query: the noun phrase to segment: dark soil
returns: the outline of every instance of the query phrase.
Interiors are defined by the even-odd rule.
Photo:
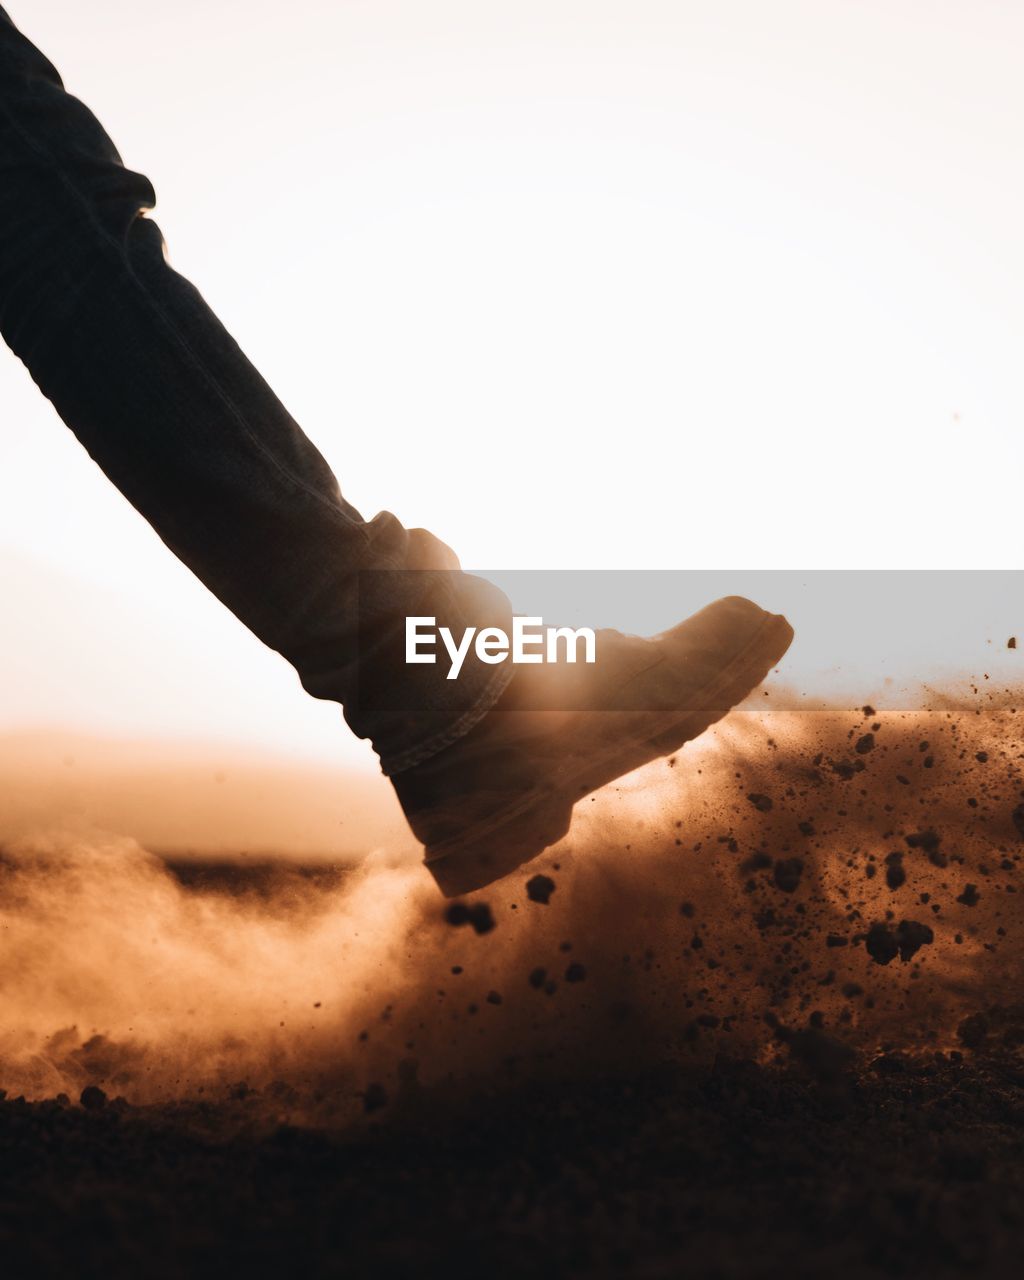
[[[195,1275],[693,1277],[1016,1276],[1024,1243],[1024,1071],[1015,1058],[934,1057],[916,1062],[889,1054],[854,1076],[830,1075],[823,1084],[796,1067],[770,1070],[727,1060],[698,1076],[665,1071],[575,1085],[534,1082],[512,1096],[422,1099],[404,1113],[338,1132],[268,1123],[260,1094],[239,1086],[224,1102],[136,1108],[91,1097],[88,1106],[8,1100],[0,1105],[0,1244],[6,1276],[174,1277]]]

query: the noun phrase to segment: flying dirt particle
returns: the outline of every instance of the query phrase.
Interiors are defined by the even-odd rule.
[[[987,1039],[989,1032],[989,1023],[985,1014],[978,1012],[963,1019],[957,1027],[957,1037],[966,1048],[977,1049]]]
[[[682,903],[679,908],[680,914],[689,919],[694,917],[695,910],[694,905],[690,902],[687,901]]]
[[[107,1096],[102,1089],[94,1085],[89,1085],[84,1088],[80,1096],[80,1104],[85,1110],[96,1111],[103,1109],[107,1103]]]
[[[388,1093],[380,1083],[370,1083],[362,1094],[364,1112],[370,1114],[387,1106],[389,1099]]]
[[[804,836],[809,837],[816,835],[816,830],[812,822],[804,820],[799,822],[798,827],[800,831]]]
[[[1007,649],[1017,649],[1017,639],[1015,636],[1011,636],[1007,642]]]
[[[899,951],[899,945],[895,934],[887,924],[874,924],[869,930],[865,939],[865,947],[874,962],[881,965],[888,965],[897,955]]]
[[[913,849],[919,848],[924,850],[931,864],[940,868],[948,866],[948,859],[945,854],[940,851],[941,837],[933,830],[924,830],[905,837],[906,844]]]
[[[975,760],[980,763],[987,763],[989,758],[987,751],[980,751],[975,754]]]
[[[909,961],[923,945],[931,944],[934,940],[934,932],[929,926],[913,920],[905,920],[900,922],[897,931],[897,936],[901,961],[905,963]]]
[[[904,884],[906,880],[906,874],[903,864],[903,852],[895,851],[886,856],[886,881],[889,888],[895,890]]]
[[[804,863],[801,858],[795,857],[787,859],[780,859],[775,862],[773,876],[776,886],[785,893],[793,893],[798,887],[804,868]]]
[[[862,772],[866,767],[863,760],[858,760],[854,762],[844,761],[835,761],[831,763],[831,769],[842,781],[850,781],[858,772]]]
[[[750,793],[746,797],[751,804],[760,812],[766,813],[772,810],[773,806],[773,800],[768,796],[761,793]]]
[[[450,926],[457,927],[469,924],[478,935],[483,935],[493,930],[496,926],[492,911],[488,904],[484,903],[469,904],[462,902],[457,902],[449,906],[445,914],[445,919]]]
[[[895,929],[888,923],[879,923],[871,926],[865,938],[866,949],[873,960],[880,965],[888,965],[898,954],[902,962],[907,963],[922,946],[934,942],[934,932],[929,926],[913,920],[902,920]]]
[[[955,900],[969,907],[975,907],[981,898],[975,883],[967,883],[964,888],[963,892]]]
[[[844,936],[833,934],[829,934],[826,938],[826,948],[836,948],[848,946],[848,939]]]
[[[487,994],[486,999],[487,1003],[494,1005],[501,1005],[503,1002],[503,997],[499,992],[492,990]]]
[[[531,901],[547,905],[556,887],[554,880],[545,874],[538,873],[529,880],[526,885],[527,896]]]
[[[584,965],[578,962],[573,962],[567,968],[564,976],[566,982],[573,983],[583,982],[587,976],[587,971]]]
[[[528,977],[529,985],[535,989],[542,989],[547,976],[547,972],[545,968],[541,967],[536,967],[530,973]]]
[[[1020,838],[1024,840],[1024,802],[1015,808],[1012,813],[1012,820]]]
[[[874,734],[869,732],[861,736],[855,743],[855,750],[858,754],[863,755],[868,753],[874,749],[875,745],[875,739]]]
[[[861,708],[864,718],[869,719],[873,718],[877,713],[875,709],[870,705],[866,705]]]
[[[480,936],[494,930],[496,923],[490,908],[487,904],[476,904],[471,908],[470,923],[475,932]]]

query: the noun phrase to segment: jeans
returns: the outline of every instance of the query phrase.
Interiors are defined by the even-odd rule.
[[[446,681],[444,666],[408,665],[402,660],[406,615],[432,615],[459,635],[466,626],[509,626],[509,603],[494,586],[461,572],[451,551],[425,530],[407,529],[389,512],[367,521],[344,499],[326,462],[194,288],[169,266],[160,229],[148,215],[156,200],[149,179],[125,168],[104,129],[84,105],[65,91],[56,70],[0,10],[0,332],[86,450],[177,556],[262,640],[292,663],[309,694],[340,702],[353,732],[372,741],[387,774],[410,768],[464,735],[494,705],[510,678],[511,667],[484,665],[472,654],[457,681]]]

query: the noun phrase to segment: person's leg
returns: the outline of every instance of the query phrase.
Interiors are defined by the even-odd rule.
[[[726,598],[651,641],[602,631],[598,663],[582,670],[549,673],[484,663],[472,648],[458,680],[448,680],[444,664],[416,665],[404,660],[406,617],[429,614],[459,637],[471,626],[510,629],[510,605],[495,587],[460,571],[443,543],[384,514],[367,523],[343,500],[327,465],[195,291],[166,264],[160,231],[144,214],[155,202],[148,180],[125,169],[95,117],[65,92],[55,71],[0,10],[0,331],[92,456],[178,555],[254,632],[292,662],[309,692],[341,702],[352,729],[374,742],[437,882],[447,894],[465,892],[503,876],[564,835],[575,803],[597,787],[699,735],[751,691],[785,652],[792,634],[785,621],[740,598]]]
[[[149,180],[124,168],[111,141],[89,109],[65,91],[56,70],[0,10],[0,331],[89,453],[168,545],[249,628],[292,663],[309,693],[343,703],[352,729],[373,741],[387,773],[409,767],[458,737],[492,707],[511,675],[507,669],[470,661],[458,682],[446,682],[441,668],[405,667],[395,659],[407,614],[434,614],[453,627],[508,623],[508,605],[494,588],[462,573],[419,574],[416,570],[458,566],[450,550],[423,530],[407,530],[389,513],[366,522],[342,497],[331,469],[193,287],[167,264],[160,229],[146,214],[156,202]]]

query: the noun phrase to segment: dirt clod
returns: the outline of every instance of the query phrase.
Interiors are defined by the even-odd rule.
[[[556,888],[556,883],[552,878],[542,873],[537,873],[527,881],[526,888],[528,898],[534,902],[547,905]]]
[[[804,869],[804,860],[798,857],[777,860],[774,865],[773,878],[776,885],[782,892],[789,893],[795,892],[799,885]]]
[[[902,920],[897,926],[884,922],[873,924],[865,937],[866,949],[873,960],[879,965],[887,965],[898,955],[905,964],[924,946],[934,941],[934,932],[930,926],[913,920]]]
[[[448,924],[457,927],[468,925],[480,936],[491,931],[497,926],[490,906],[486,903],[468,904],[460,901],[452,904],[446,909],[445,918]]]

